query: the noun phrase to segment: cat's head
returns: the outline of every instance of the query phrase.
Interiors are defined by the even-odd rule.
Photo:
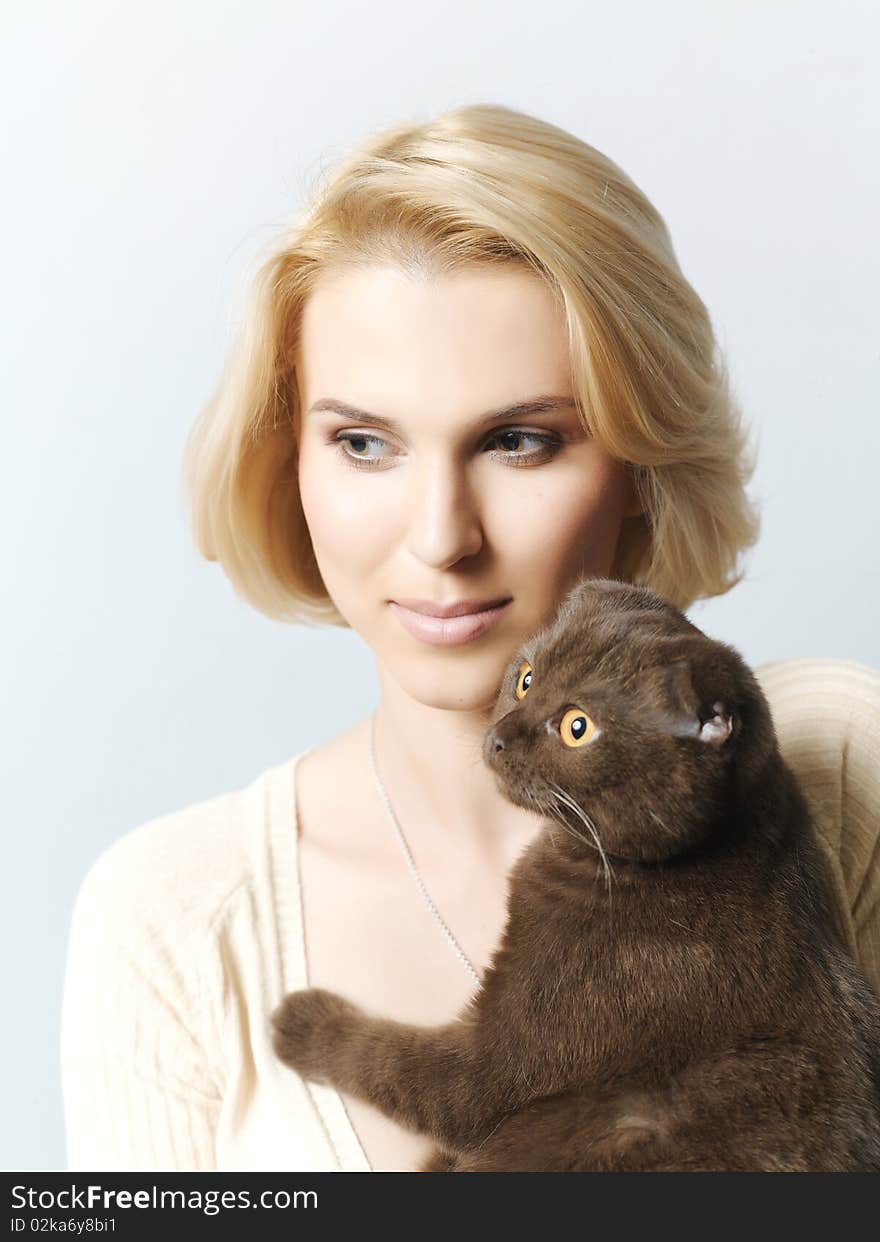
[[[507,668],[484,744],[483,756],[508,800],[566,825],[585,841],[584,852],[595,849],[585,813],[609,857],[655,862],[684,852],[701,842],[777,748],[769,709],[755,677],[734,648],[707,637],[664,597],[645,587],[596,578],[582,580],[566,595],[553,621],[520,649]]]

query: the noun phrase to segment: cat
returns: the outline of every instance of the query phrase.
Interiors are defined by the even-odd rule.
[[[796,778],[781,756],[768,704],[753,674],[734,648],[706,636],[666,599],[647,587],[597,578],[580,580],[566,595],[554,619],[516,654],[506,670],[482,753],[505,797],[542,817],[541,828],[510,869],[506,927],[478,991],[454,1020],[435,1028],[401,1023],[367,1013],[335,992],[314,988],[289,993],[271,1015],[274,1052],[298,1074],[362,1097],[406,1127],[433,1137],[437,1145],[418,1171],[880,1171],[880,998],[841,941],[824,857]]]

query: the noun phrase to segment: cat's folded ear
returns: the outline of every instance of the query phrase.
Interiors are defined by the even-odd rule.
[[[669,732],[677,736],[691,736],[711,746],[720,747],[732,733],[732,717],[725,703],[717,699],[701,699],[694,686],[690,661],[683,659],[668,664],[665,669],[666,686],[669,702],[669,710],[664,719]]]

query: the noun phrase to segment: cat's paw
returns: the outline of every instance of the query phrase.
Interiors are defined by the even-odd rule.
[[[437,1146],[429,1156],[422,1161],[419,1171],[423,1172],[440,1173],[453,1172],[457,1170],[459,1158],[457,1154]]]
[[[343,1041],[359,1011],[354,1005],[338,994],[321,988],[310,988],[289,993],[271,1015],[273,1050],[283,1062],[309,1080],[326,1083],[331,1081],[333,1057],[341,1051]]]

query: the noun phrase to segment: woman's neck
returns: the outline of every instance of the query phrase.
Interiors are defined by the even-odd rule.
[[[428,858],[433,850],[453,851],[464,862],[470,859],[506,869],[540,827],[540,818],[511,804],[499,791],[495,778],[482,759],[482,748],[491,717],[492,704],[481,710],[440,709],[415,701],[396,686],[384,693],[374,713],[374,739],[377,767],[395,813],[408,840]],[[367,755],[369,763],[369,720],[364,723]]]

